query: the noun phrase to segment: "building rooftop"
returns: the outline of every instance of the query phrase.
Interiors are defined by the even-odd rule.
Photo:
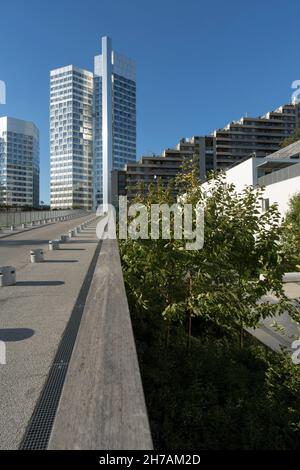
[[[268,154],[268,158],[281,158],[279,159],[286,158],[299,158],[300,154],[300,140],[298,140],[298,141],[287,146],[269,155]]]
[[[9,127],[9,131],[21,134],[29,135],[30,136],[35,135],[36,138],[39,138],[39,130],[35,124],[31,121],[15,118],[7,116],[1,116],[0,119],[0,132],[7,131],[8,126]]]

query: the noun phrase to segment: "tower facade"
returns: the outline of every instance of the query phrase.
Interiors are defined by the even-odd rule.
[[[79,208],[90,209],[92,205],[92,175],[93,141],[93,73],[70,65],[52,71],[50,77],[50,140],[51,208]]]
[[[111,38],[105,37],[102,40],[102,54],[95,57],[94,64],[94,182],[93,189],[94,207],[111,201],[111,170],[124,168],[125,164],[136,161],[136,71],[134,61],[112,50]]]
[[[111,202],[111,173],[113,169],[121,169],[128,163],[136,161],[136,78],[134,62],[113,50],[110,37],[102,37],[102,53],[94,58],[94,73],[71,65],[51,71],[50,78],[50,148],[51,170],[51,208],[75,208],[96,209],[99,205]]]
[[[0,205],[19,207],[25,206],[35,208],[39,208],[39,131],[35,125],[31,122],[8,117],[0,117]]]

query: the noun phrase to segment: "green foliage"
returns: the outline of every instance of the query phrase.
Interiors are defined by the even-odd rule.
[[[281,142],[280,147],[282,148],[286,147],[291,144],[297,142],[299,139],[300,141],[300,127],[298,127],[293,135],[290,136],[286,138]]]
[[[296,193],[290,200],[289,205],[289,209],[286,215],[283,225],[283,239],[284,249],[288,256],[288,262],[286,266],[287,271],[300,271],[300,204],[300,193]]]
[[[280,215],[275,205],[261,213],[262,190],[246,188],[241,196],[237,194],[233,185],[226,184],[223,174],[213,174],[205,189],[199,185],[197,168],[193,166],[181,172],[175,183],[180,202],[195,205],[200,200],[205,209],[205,239],[203,249],[191,251],[185,249],[185,240],[143,239],[120,241],[124,277],[130,306],[153,435],[156,448],[189,449],[193,448],[210,449],[278,449],[299,448],[300,398],[300,377],[298,368],[292,365],[290,357],[272,354],[244,339],[244,327],[257,327],[261,319],[288,310],[295,313],[283,291],[282,277],[287,262],[280,223]],[[135,200],[146,205],[174,202],[174,186],[163,187],[159,182],[155,185],[151,185],[147,195],[142,190]],[[271,291],[277,296],[278,304],[261,300]]]
[[[213,175],[209,186],[205,191],[200,187],[195,168],[179,176],[177,183],[181,202],[195,205],[200,200],[205,208],[205,240],[203,249],[189,251],[185,249],[186,240],[143,239],[121,241],[121,248],[125,280],[137,302],[142,303],[148,311],[159,310],[166,319],[178,321],[181,316],[201,317],[230,329],[236,329],[237,323],[241,327],[255,327],[262,318],[277,314],[285,309],[287,303],[282,286],[282,276],[284,272],[284,255],[281,238],[280,216],[276,207],[272,206],[264,213],[260,212],[262,189],[245,188],[242,196],[237,194],[233,185],[225,185],[224,175]],[[172,192],[170,188],[164,189],[159,186],[151,187],[147,197],[140,194],[137,199],[148,207],[154,203],[172,202]],[[279,299],[278,304],[256,303],[271,290]]]
[[[168,347],[165,346],[164,323],[162,319],[145,314],[134,312],[134,306],[130,305],[133,312],[133,322],[151,427],[155,447],[159,449],[300,449],[300,374],[299,367],[292,364],[289,355],[275,355],[256,345],[252,345],[246,341],[243,350],[239,348],[232,337],[201,324],[194,326],[200,332],[192,338],[191,348],[187,354],[185,335],[183,329],[172,325],[172,341]]]

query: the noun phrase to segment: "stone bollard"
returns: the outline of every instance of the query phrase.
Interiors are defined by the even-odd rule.
[[[75,231],[74,230],[70,230],[68,233],[68,237],[71,238],[73,238],[75,235]]]
[[[30,255],[31,263],[36,263],[44,261],[44,254],[42,249],[35,249],[30,251]]]
[[[24,223],[22,223],[21,228],[24,229],[26,228],[26,224]]]
[[[68,236],[66,235],[62,235],[60,236],[60,240],[62,243],[66,243],[68,240]]]
[[[0,287],[8,286],[16,284],[16,271],[14,267],[10,266],[4,266],[0,267]]]
[[[51,240],[53,241],[49,241],[49,251],[58,250],[59,250],[60,246],[59,245],[59,240]]]
[[[13,225],[11,225],[10,230],[13,231],[14,231],[16,227]]]

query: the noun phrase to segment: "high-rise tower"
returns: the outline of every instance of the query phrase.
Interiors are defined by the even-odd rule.
[[[74,208],[79,207],[90,209],[92,205],[92,180],[93,120],[93,73],[71,65],[51,71],[50,80],[50,149],[51,171],[51,208]]]
[[[102,54],[95,57],[94,70],[94,187],[94,207],[111,201],[111,170],[123,168],[125,164],[136,161],[136,74],[134,61],[112,50],[111,38],[102,37]]]
[[[25,206],[39,208],[39,131],[35,125],[31,122],[8,117],[0,117],[0,204],[10,206],[18,207]]]
[[[135,66],[133,61],[112,50],[111,39],[103,36],[101,54],[95,57],[94,66],[94,73],[71,65],[51,71],[50,78],[51,85],[50,100],[50,147],[51,169],[51,208],[81,207],[88,209],[97,208],[99,204],[111,202],[111,170],[122,169],[125,164],[136,161],[136,87]]]

